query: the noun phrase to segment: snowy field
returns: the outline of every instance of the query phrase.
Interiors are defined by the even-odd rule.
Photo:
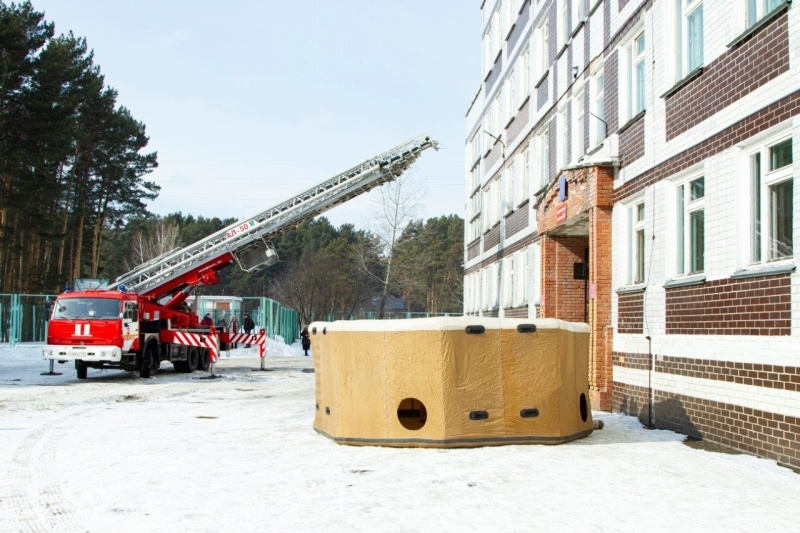
[[[40,376],[48,368],[37,347],[0,347],[0,531],[234,531],[631,531],[654,530],[707,531],[800,531],[800,475],[765,459],[695,450],[683,445],[684,436],[667,431],[645,431],[633,417],[594,412],[606,425],[585,439],[558,446],[515,446],[444,450],[340,446],[314,432],[314,378],[311,357],[304,357],[299,347],[269,342],[267,372],[253,371],[261,366],[254,348],[237,351],[219,361],[216,380],[202,379],[205,373],[175,374],[170,364],[145,381],[126,371],[89,369],[89,380],[78,382],[72,365],[55,365],[61,376]]]

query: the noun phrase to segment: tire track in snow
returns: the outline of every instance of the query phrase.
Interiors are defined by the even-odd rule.
[[[56,478],[54,466],[56,451],[67,427],[66,422],[62,419],[41,426],[27,435],[12,457],[8,478],[10,485],[9,497],[12,516],[12,523],[17,522],[19,531],[81,531],[81,522],[64,495]]]

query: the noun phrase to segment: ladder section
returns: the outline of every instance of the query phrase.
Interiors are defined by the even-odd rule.
[[[264,242],[297,225],[369,190],[398,177],[417,159],[422,151],[430,147],[438,148],[437,142],[421,135],[368,160],[251,218],[242,220],[184,248],[169,252],[138,267],[132,271],[117,278],[110,288],[115,288],[121,285],[140,294],[153,294],[158,291],[158,296],[170,291],[171,281],[226,254],[242,253],[250,248],[264,246]]]

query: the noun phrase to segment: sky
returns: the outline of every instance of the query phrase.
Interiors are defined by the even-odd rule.
[[[162,189],[150,210],[161,215],[178,212],[209,217],[246,219],[413,137],[426,134],[440,143],[441,151],[427,150],[410,172],[429,191],[415,219],[454,214],[464,217],[464,176],[465,114],[480,85],[480,2],[413,0],[398,2],[367,0],[249,1],[165,0],[32,0],[33,6],[56,24],[56,34],[70,32],[85,38],[109,85],[119,91],[118,101],[145,125],[150,141],[147,151],[158,151],[159,167],[150,176]],[[376,207],[376,191],[333,209],[325,215],[336,226],[347,223],[366,228]]]
[[[88,379],[79,381],[70,365],[56,365],[59,376],[40,376],[47,367],[38,345],[0,346],[0,523],[0,531],[203,531],[262,532],[266,531],[331,532],[491,531],[628,532],[655,531],[711,532],[796,531],[800,520],[800,475],[771,461],[747,455],[731,455],[693,449],[683,444],[685,436],[669,431],[644,429],[635,417],[594,411],[593,417],[606,425],[583,439],[560,445],[519,445],[450,450],[343,446],[313,431],[315,407],[313,357],[303,357],[298,344],[288,346],[269,340],[264,373],[253,348],[237,350],[219,360],[216,380],[202,379],[206,373],[176,374],[168,363],[149,380],[121,370],[89,370]]]

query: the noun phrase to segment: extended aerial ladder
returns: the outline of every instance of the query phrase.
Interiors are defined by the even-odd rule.
[[[438,150],[438,143],[426,136],[420,136],[405,142],[319,184],[253,217],[242,220],[182,249],[174,250],[152,260],[117,278],[109,288],[125,288],[153,302],[171,296],[165,307],[174,309],[183,302],[194,287],[200,284],[212,285],[219,281],[218,271],[226,266],[235,262],[246,272],[259,270],[277,262],[278,258],[269,241],[287,230],[371,189],[399,177],[419,156],[423,150],[432,147]]]

